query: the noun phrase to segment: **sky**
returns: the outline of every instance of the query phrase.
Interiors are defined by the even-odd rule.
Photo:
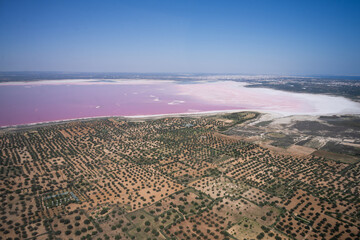
[[[333,75],[360,75],[360,1],[342,0],[260,1],[256,0],[238,1],[225,0],[221,1],[173,0],[169,1],[99,0],[54,1],[24,0],[0,0],[0,71],[60,71],[83,72],[133,72],[214,73],[273,74],[285,74],[308,75],[314,74]]]

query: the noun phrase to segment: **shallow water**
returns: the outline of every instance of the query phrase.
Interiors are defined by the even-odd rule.
[[[268,89],[247,88],[241,83],[229,81],[223,82],[195,82],[191,84],[182,84],[178,82],[162,81],[124,81],[112,82],[70,80],[72,81],[47,81],[27,83],[12,83],[0,84],[0,126],[5,126],[81,118],[105,116],[128,116],[200,112],[230,110],[243,110],[247,109],[280,113],[288,115],[295,114],[328,114],[340,112],[356,113],[360,112],[359,104],[343,98],[317,95],[291,93]],[[330,100],[332,106],[327,106]]]

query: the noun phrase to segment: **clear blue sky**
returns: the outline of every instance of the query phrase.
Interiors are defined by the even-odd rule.
[[[360,75],[360,1],[343,0],[335,1],[328,0],[324,1],[311,0],[261,1],[252,0],[242,1],[200,1],[192,0],[144,1],[128,0],[109,1],[49,0],[40,1],[34,0],[0,0],[0,71],[101,71],[124,72],[177,72],[279,74],[315,74]]]

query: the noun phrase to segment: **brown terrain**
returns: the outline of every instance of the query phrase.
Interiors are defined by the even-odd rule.
[[[243,112],[213,116],[179,117],[134,121],[118,118],[108,118],[23,128],[3,129],[0,134],[0,219],[0,239],[277,239],[360,239],[360,161],[358,153],[358,120],[351,117],[312,119],[313,123],[303,119],[268,120],[258,113]],[[351,129],[340,136],[344,126],[338,123],[343,123]]]

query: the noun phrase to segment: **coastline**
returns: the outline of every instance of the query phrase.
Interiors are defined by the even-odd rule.
[[[25,130],[40,127],[55,125],[64,124],[72,122],[81,121],[85,122],[95,120],[101,120],[111,118],[117,118],[132,122],[139,121],[154,120],[171,117],[172,118],[197,117],[201,117],[221,115],[230,113],[243,112],[256,112],[261,114],[258,119],[265,114],[272,119],[285,117],[306,116],[312,117],[317,116],[323,116],[346,115],[360,115],[356,113],[351,113],[323,114],[286,114],[278,112],[262,110],[254,109],[234,109],[232,110],[220,110],[197,112],[174,113],[162,114],[139,115],[125,116],[121,115],[105,116],[100,116],[79,118],[58,120],[41,122],[29,123],[25,124],[2,126],[0,126],[0,133],[3,132]]]
[[[153,120],[165,118],[170,117],[198,117],[219,115],[223,114],[239,112],[257,112],[263,114],[269,114],[281,116],[286,116],[282,114],[273,113],[265,111],[261,111],[253,109],[237,109],[235,110],[221,110],[198,112],[177,113],[161,114],[142,115],[124,116],[120,115],[110,116],[101,116],[80,118],[68,119],[40,122],[15,125],[0,126],[0,131],[7,131],[28,129],[45,126],[63,124],[78,121],[88,121],[105,119],[110,118],[119,118],[125,120],[131,121],[148,120]]]

